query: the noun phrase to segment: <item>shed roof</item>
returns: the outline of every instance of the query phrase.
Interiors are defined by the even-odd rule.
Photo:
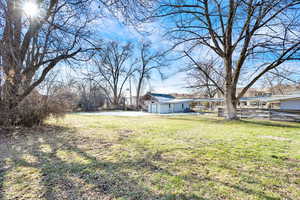
[[[185,103],[194,102],[194,99],[172,99],[172,100],[160,102],[161,103],[170,103],[168,104],[177,103]]]
[[[222,102],[225,100],[222,98],[198,98],[193,100],[195,101],[193,102]]]
[[[164,98],[175,99],[175,97],[171,95],[167,94],[155,93],[149,93],[150,96]]]
[[[146,94],[152,98],[150,99],[154,99],[158,102],[161,103],[167,101],[169,101],[175,99],[175,97],[171,95],[166,94],[154,93],[148,93]]]

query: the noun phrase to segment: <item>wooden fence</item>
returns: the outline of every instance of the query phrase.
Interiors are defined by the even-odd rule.
[[[291,110],[273,109],[269,109],[249,108],[238,108],[237,111],[238,117],[243,118],[260,118],[272,120],[285,121],[295,121],[300,122],[300,110]],[[224,108],[218,108],[218,117],[224,117],[226,113],[224,110]]]

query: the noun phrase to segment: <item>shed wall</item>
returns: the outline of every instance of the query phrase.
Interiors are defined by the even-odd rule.
[[[157,103],[150,103],[148,106],[148,112],[153,113],[159,113],[163,114],[170,113],[183,112],[187,109],[189,108],[189,103],[172,103],[168,104],[168,103],[163,104]]]

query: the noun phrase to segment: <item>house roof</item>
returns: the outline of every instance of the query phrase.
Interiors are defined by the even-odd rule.
[[[153,93],[149,93],[146,95],[152,96],[150,97],[158,101],[159,102],[164,102],[169,101],[175,99],[175,97],[171,95],[165,94]]]
[[[194,102],[222,102],[225,100],[222,98],[197,98],[199,99],[194,99]]]
[[[172,99],[172,100],[160,102],[163,103],[171,103],[169,104],[176,103],[183,103],[194,102],[194,99]]]
[[[160,98],[164,98],[175,99],[175,97],[171,95],[167,94],[153,93],[149,93],[149,95],[158,98],[156,97]]]

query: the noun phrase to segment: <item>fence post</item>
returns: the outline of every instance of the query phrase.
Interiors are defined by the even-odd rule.
[[[218,117],[223,117],[224,115],[224,114],[223,111],[224,113],[223,108],[219,107],[218,107]]]

